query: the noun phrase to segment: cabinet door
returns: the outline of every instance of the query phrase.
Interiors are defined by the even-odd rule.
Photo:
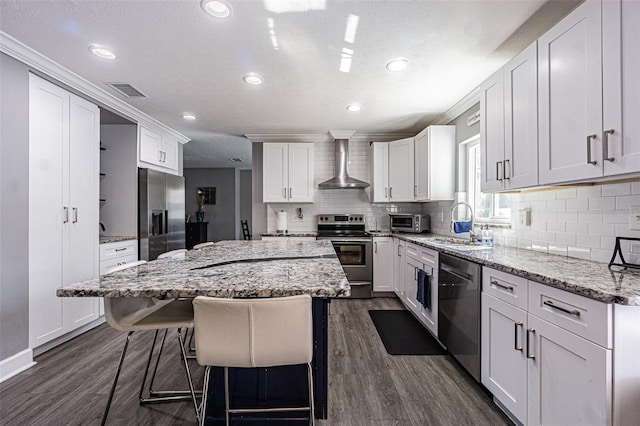
[[[394,247],[393,238],[389,237],[374,237],[373,240],[374,247],[373,264],[373,291],[380,291],[389,292],[394,291],[393,281],[394,277],[393,263],[394,261]]]
[[[407,257],[406,259],[405,282],[405,296],[404,300],[407,307],[417,315],[420,315],[421,307],[417,300],[417,284],[418,270],[422,269],[423,265],[411,258]]]
[[[178,141],[167,137],[162,137],[162,166],[174,170],[178,170],[179,166],[178,155],[179,145]]]
[[[456,149],[455,136],[455,126],[449,125],[434,125],[429,127],[415,137],[414,146],[415,157],[414,162],[414,174],[416,189],[415,201],[432,200],[454,200],[456,170],[455,165],[455,153]]]
[[[291,143],[288,147],[288,194],[289,202],[313,202],[314,174],[314,169],[313,144],[307,143]]]
[[[613,175],[640,171],[640,100],[640,50],[637,45],[640,38],[640,1],[603,1],[603,106],[604,132],[613,131],[602,136],[607,138],[607,143],[603,143],[604,159],[604,175]]]
[[[426,279],[430,281],[430,287],[431,309],[419,305],[420,312],[419,313],[419,317],[422,322],[433,335],[437,337],[438,328],[437,324],[438,312],[438,294],[437,296],[438,280],[437,268],[432,268],[424,265],[423,268],[427,274],[427,278]]]
[[[144,127],[140,126],[139,143],[139,157],[141,161],[157,165],[162,165],[163,156],[162,151],[162,136]]]
[[[482,174],[481,181],[481,190],[485,192],[503,189],[504,156],[504,102],[503,79],[503,70],[501,69],[484,82],[481,86],[480,109],[481,116],[480,125]]]
[[[389,144],[386,142],[376,142],[371,144],[371,193],[372,191],[371,200],[373,202],[388,202],[389,200],[388,192],[389,182],[389,158],[388,154],[389,150]]]
[[[414,142],[413,138],[407,138],[389,143],[389,200],[393,202],[405,202],[414,200]]]
[[[98,262],[99,258],[98,235],[99,215],[98,211],[99,199],[99,165],[100,113],[97,106],[74,95],[70,95],[69,170],[69,179],[68,183],[69,193],[70,218],[68,232],[68,248],[65,253],[64,267],[65,273],[64,281],[65,285],[93,278],[98,276]],[[70,331],[98,317],[97,298],[63,298],[63,307],[66,329]]]
[[[481,324],[481,382],[522,424],[526,423],[527,409],[527,359],[524,351],[525,343],[524,339],[527,326],[527,311],[497,299],[483,292],[481,296],[482,305]]]
[[[535,357],[528,360],[528,400],[527,417],[529,425],[563,424],[568,425],[600,425],[611,424],[611,350],[599,346],[533,315],[528,314],[527,336],[530,340],[525,349],[529,357]]]
[[[263,143],[263,202],[287,202],[288,198],[288,144],[280,143]]]
[[[511,60],[504,68],[505,121],[504,188],[511,189],[528,187],[537,185],[538,181],[538,109],[537,86],[537,43],[535,42]]]
[[[69,106],[69,94],[64,90],[32,74],[29,74],[29,261],[29,345],[33,348],[63,334],[62,299],[56,296],[55,292],[63,283],[63,242],[69,226],[68,188],[63,185],[68,168]]]
[[[587,0],[538,40],[539,58],[539,178],[541,184],[557,183],[602,176],[602,105],[601,2],[596,0]]]
[[[415,200],[428,200],[431,198],[430,189],[430,166],[430,134],[429,127],[417,135],[414,139],[414,168]]]
[[[393,238],[393,255],[394,261],[393,265],[394,277],[394,292],[401,300],[404,298],[405,280],[405,272],[406,268],[405,259],[405,242],[397,238]]]

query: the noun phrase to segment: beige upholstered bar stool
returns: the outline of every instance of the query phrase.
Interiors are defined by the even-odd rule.
[[[148,358],[139,396],[140,403],[170,402],[190,399],[193,403],[197,420],[200,416],[184,346],[181,329],[193,327],[193,309],[191,301],[161,300],[149,297],[138,298],[130,297],[105,297],[104,300],[106,321],[110,326],[120,331],[128,332],[108,398],[101,424],[105,425],[130,340],[133,333],[137,331],[154,330],[155,334]],[[142,397],[157,337],[158,330],[176,329],[183,362],[190,391],[171,391],[162,396],[152,397]],[[133,267],[146,263],[144,260],[123,265],[120,265],[109,270],[107,274]],[[153,377],[154,377],[158,366],[156,361]],[[162,345],[158,357],[159,362]]]
[[[215,244],[214,242],[202,242],[204,243],[200,243],[193,246],[193,249],[198,250],[211,246]]]
[[[313,381],[311,363],[313,355],[312,302],[310,295],[302,295],[289,297],[256,299],[226,299],[197,296],[193,301],[195,323],[196,355],[199,365],[206,366],[200,422],[204,425],[204,416],[211,367],[224,367],[225,409],[226,424],[229,425],[230,413],[309,411],[309,423],[314,425]],[[228,367],[252,368],[261,367],[271,367],[306,363],[308,374],[309,405],[304,407],[233,409],[230,406]]]

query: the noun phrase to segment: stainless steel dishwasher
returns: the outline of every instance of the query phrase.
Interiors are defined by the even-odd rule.
[[[447,349],[476,380],[480,382],[480,303],[481,281],[481,265],[450,255],[440,253],[440,262],[438,282],[438,338]]]

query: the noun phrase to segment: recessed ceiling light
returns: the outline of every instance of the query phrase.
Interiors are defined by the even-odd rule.
[[[255,73],[249,73],[244,76],[243,79],[247,84],[254,85],[259,85],[263,83],[263,81],[262,77]]]
[[[182,118],[186,120],[196,120],[197,117],[195,115],[186,113],[184,114],[182,114]]]
[[[95,55],[103,59],[106,59],[111,60],[116,59],[116,55],[114,51],[107,47],[95,44],[93,44],[89,46],[89,50]]]
[[[403,58],[400,58],[392,60],[386,64],[386,68],[390,71],[395,72],[401,71],[407,68],[409,62],[407,59]]]
[[[346,107],[347,111],[354,112],[360,111],[361,110],[361,106],[360,104],[354,103],[355,104],[351,104]]]
[[[216,18],[224,19],[230,17],[232,10],[230,4],[223,0],[203,0],[201,4],[204,11],[210,15]]]

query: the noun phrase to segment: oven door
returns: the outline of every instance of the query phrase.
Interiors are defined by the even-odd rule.
[[[372,264],[373,260],[372,245],[372,240],[368,238],[342,237],[338,238],[334,237],[318,237],[318,239],[327,239],[331,241],[342,266],[350,283],[363,282],[371,283],[373,272]]]

